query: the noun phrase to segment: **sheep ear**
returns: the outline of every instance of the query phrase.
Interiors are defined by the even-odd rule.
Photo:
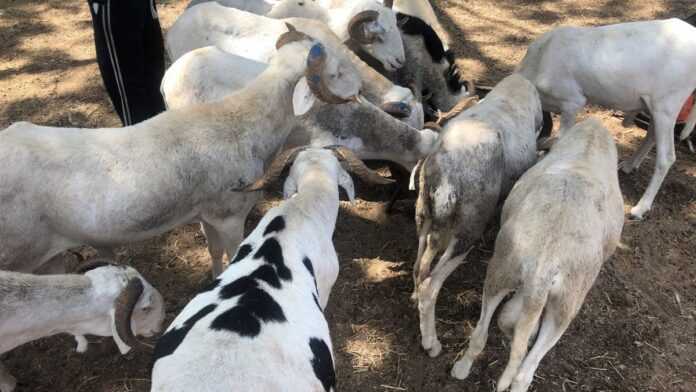
[[[339,166],[338,181],[338,185],[344,189],[351,203],[354,203],[355,199],[355,195],[354,184],[352,179],[349,173],[344,170],[343,167]]]
[[[297,191],[297,186],[296,182],[292,176],[288,176],[284,184],[283,191],[284,198],[287,199],[293,196]]]
[[[112,308],[109,312],[112,336],[118,348],[122,355],[127,354],[132,348],[122,340],[118,333],[116,328],[115,313],[115,308]]]
[[[295,116],[300,116],[304,114],[310,110],[316,100],[316,97],[311,90],[308,85],[306,77],[303,76],[297,83],[294,90],[293,95],[293,110]]]

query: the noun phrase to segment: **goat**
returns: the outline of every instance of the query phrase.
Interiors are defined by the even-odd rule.
[[[614,252],[619,242],[623,225],[623,201],[615,168],[617,164],[617,151],[612,137],[597,119],[589,119],[578,124],[562,135],[544,158],[521,177],[506,200],[502,213],[501,228],[496,240],[494,256],[488,264],[483,293],[480,319],[470,338],[468,350],[453,367],[452,375],[460,380],[466,378],[476,357],[481,353],[486,343],[488,330],[493,314],[507,294],[514,292],[513,296],[505,305],[498,319],[500,327],[512,341],[509,361],[497,385],[497,391],[505,391],[512,383],[511,392],[527,392],[540,361],[558,341],[578,312],[602,265]],[[537,338],[528,354],[528,343],[534,334]]]
[[[414,170],[414,180],[418,180],[418,197],[416,205],[416,223],[418,235],[418,252],[413,271],[415,287],[413,297],[418,303],[422,344],[432,357],[439,355],[441,348],[435,328],[435,305],[439,291],[446,278],[465,260],[466,253],[454,256],[457,246],[469,247],[479,239],[488,224],[493,218],[499,202],[504,199],[516,180],[536,161],[536,131],[542,124],[541,106],[537,91],[531,83],[517,73],[502,80],[481,102],[447,122],[441,134],[440,143],[436,151],[426,157]],[[432,260],[442,252],[437,265],[431,270]]]
[[[189,89],[195,86],[199,81],[214,78],[221,83],[219,89],[225,89],[225,86],[239,86],[245,81],[250,81],[254,72],[260,72],[261,64],[267,64],[269,56],[276,50],[273,46],[274,40],[284,29],[284,22],[299,26],[300,31],[318,39],[333,50],[339,52],[352,59],[364,83],[362,93],[366,99],[378,105],[390,104],[394,102],[402,102],[408,104],[407,113],[402,110],[390,113],[401,118],[415,128],[421,129],[423,122],[423,112],[422,105],[409,89],[396,85],[359,60],[325,24],[319,21],[300,18],[289,18],[282,21],[222,6],[215,3],[205,3],[192,8],[180,17],[167,35],[168,42],[185,43],[181,49],[171,49],[179,54],[174,57],[175,61],[163,78],[161,87],[164,95],[169,97],[168,101],[175,100],[177,95],[189,96],[193,93]],[[223,68],[228,71],[233,66],[238,67],[234,74],[222,76],[218,73],[209,75],[208,68]],[[210,49],[198,51],[194,54],[188,54],[196,49],[211,45],[217,46],[219,50]],[[233,29],[219,30],[226,25],[237,26],[237,30]],[[179,82],[184,78],[192,81],[188,85]],[[234,54],[244,59],[225,56],[225,53]],[[234,77],[238,82],[228,81],[224,77]],[[216,19],[207,18],[208,13],[216,15]],[[207,83],[207,88],[213,83]]]
[[[109,265],[102,261],[93,260],[78,267],[77,272],[85,274],[49,275],[36,275],[5,271],[0,272],[0,354],[37,339],[61,333],[73,334],[78,344],[77,351],[81,353],[86,351],[88,342],[83,335],[112,336],[121,353],[125,354],[138,344],[135,335],[151,336],[160,331],[164,317],[164,304],[160,293],[154,288],[132,267]],[[0,361],[0,392],[10,392],[14,390],[16,382]]]
[[[632,157],[619,166],[627,174],[637,169],[654,145],[658,147],[655,168],[649,185],[638,203],[630,212],[632,218],[641,219],[651,207],[659,189],[675,159],[673,131],[677,116],[684,102],[696,87],[696,73],[691,71],[696,61],[696,27],[678,19],[626,23],[596,27],[560,27],[546,33],[533,42],[518,67],[518,71],[534,83],[539,91],[544,109],[561,113],[561,133],[571,128],[578,112],[588,102],[627,112],[629,119],[644,108],[649,111],[653,120],[644,140]],[[692,111],[681,135],[682,140],[688,137],[696,123],[696,111]]]
[[[359,77],[350,60],[326,48],[315,40],[289,26],[290,30],[278,39],[278,55],[271,60],[267,69],[245,88],[219,102],[167,111],[139,124],[124,128],[91,130],[44,127],[24,122],[15,124],[0,133],[0,156],[14,163],[0,167],[3,185],[0,189],[0,268],[27,272],[33,271],[61,251],[84,243],[102,249],[159,235],[179,225],[194,221],[202,222],[211,256],[214,276],[221,272],[224,251],[230,256],[243,237],[244,220],[259,196],[236,190],[262,174],[264,165],[281,146],[292,129],[288,119],[306,112],[317,99],[334,105],[356,99],[361,85]],[[25,176],[28,169],[33,176]]]
[[[388,181],[365,167],[359,159],[343,147],[333,147],[329,150],[298,147],[279,154],[263,177],[248,189],[260,189],[274,182],[281,174],[284,167],[296,158],[284,187],[285,201],[268,211],[251,234],[242,242],[233,261],[235,268],[228,268],[220,277],[194,297],[176,318],[156,344],[152,377],[152,391],[227,391],[231,389],[254,391],[335,391],[336,381],[329,328],[323,312],[339,270],[338,260],[332,241],[339,204],[339,186],[344,188],[350,200],[354,198],[353,184],[347,169],[370,183],[384,183]]]
[[[212,1],[196,5],[186,10],[177,20],[167,34],[166,43],[171,59],[175,60],[192,49],[215,44],[226,51],[261,61],[266,60],[273,50],[272,46],[259,42],[258,36],[277,36],[283,28],[281,22],[272,23],[263,16],[226,6]],[[404,64],[404,47],[397,27],[395,13],[375,0],[336,0],[331,3],[331,11],[326,13],[326,24],[342,42],[354,43],[380,61],[387,70],[396,70]],[[301,22],[287,20],[298,26],[304,26]],[[319,16],[314,11],[310,16]],[[280,16],[280,12],[273,15]]]
[[[351,147],[357,155],[364,159],[385,159],[398,163],[409,171],[418,160],[431,151],[437,140],[437,134],[430,130],[419,130],[392,118],[380,109],[392,114],[401,113],[408,115],[410,108],[399,102],[387,102],[379,108],[363,100],[363,102],[344,105],[325,105],[314,108],[305,115],[295,119],[295,125],[286,142],[286,147],[290,147],[308,144],[319,145],[341,144]],[[266,68],[265,64],[227,53],[213,46],[194,50],[181,57],[167,71],[162,83],[162,93],[169,108],[176,108],[218,100],[245,86]]]

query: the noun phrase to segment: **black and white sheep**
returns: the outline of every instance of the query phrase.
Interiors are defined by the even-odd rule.
[[[299,147],[280,154],[263,177],[250,189],[260,189],[277,179],[287,164],[294,162],[284,186],[285,201],[269,210],[239,248],[231,266],[210,285],[197,294],[180,313],[156,344],[152,377],[152,391],[227,391],[231,389],[243,391],[335,391],[336,385],[331,338],[324,312],[330,292],[339,272],[339,265],[332,239],[339,206],[339,187],[344,188],[350,199],[354,197],[353,184],[347,170],[372,183],[386,183],[385,179],[368,169],[345,148],[313,149]]]

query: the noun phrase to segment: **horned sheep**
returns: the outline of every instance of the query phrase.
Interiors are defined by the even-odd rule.
[[[14,163],[0,167],[3,185],[0,189],[0,268],[28,272],[35,270],[61,251],[84,244],[102,249],[159,235],[179,225],[193,221],[203,222],[215,275],[221,273],[223,252],[233,253],[243,236],[244,221],[258,196],[236,190],[252,182],[263,173],[264,165],[282,145],[292,129],[288,118],[308,111],[316,99],[335,104],[356,99],[362,84],[352,62],[339,53],[331,51],[312,38],[293,29],[278,38],[278,55],[271,60],[267,69],[245,88],[219,102],[168,111],[136,125],[114,129],[70,129],[39,126],[24,122],[15,124],[0,133],[0,155]]]
[[[258,35],[275,36],[283,29],[282,24],[259,23],[264,19],[250,16],[264,17],[234,7],[235,0],[230,3],[224,1],[216,2],[211,1],[196,5],[186,10],[179,17],[167,34],[166,43],[171,59],[175,60],[187,52],[196,48],[211,45],[213,40],[219,40],[219,34],[226,36],[226,41],[216,43],[223,50],[264,62],[272,53],[273,47],[256,41]],[[333,0],[324,21],[342,42],[353,42],[378,59],[385,68],[390,71],[400,68],[405,61],[403,44],[396,23],[396,18],[393,11],[374,0]],[[302,23],[288,21],[301,28]],[[317,16],[313,11],[308,16]],[[278,12],[275,17],[282,16]]]
[[[135,335],[151,336],[160,331],[164,316],[164,304],[161,295],[135,269],[125,266],[111,265],[102,261],[93,260],[77,268],[78,274],[50,275],[37,275],[5,271],[0,272],[0,354],[7,352],[23,344],[41,338],[62,333],[73,334],[77,340],[77,352],[86,352],[88,342],[83,335],[112,336],[122,354],[129,352],[133,347],[138,345]],[[16,385],[16,381],[0,361],[0,392],[12,392]]]
[[[480,318],[470,338],[468,350],[452,369],[452,375],[461,380],[469,375],[473,362],[481,353],[486,343],[489,325],[496,309],[508,294],[515,292],[503,308],[498,319],[501,329],[512,341],[509,361],[497,385],[497,391],[503,391],[510,387],[512,392],[523,392],[528,390],[540,361],[558,341],[578,312],[605,261],[613,254],[619,242],[623,225],[623,200],[619,186],[617,172],[617,151],[611,135],[597,119],[590,119],[576,125],[563,134],[543,159],[520,178],[507,199],[502,212],[501,227],[496,240],[494,254],[488,265],[483,292]],[[528,353],[528,343],[535,334],[536,338]]]
[[[408,88],[395,85],[363,62],[346,48],[343,41],[321,21],[301,18],[287,18],[282,20],[256,15],[233,8],[224,7],[216,3],[204,3],[192,8],[179,17],[168,34],[167,41],[172,43],[172,47],[184,44],[185,48],[171,50],[177,53],[173,58],[174,62],[163,78],[161,87],[168,105],[187,104],[191,102],[190,97],[200,93],[199,82],[218,91],[228,90],[227,86],[239,86],[251,80],[255,72],[259,72],[274,52],[274,41],[285,29],[285,23],[296,25],[300,31],[318,39],[328,47],[351,58],[363,81],[362,95],[368,100],[379,106],[388,105],[385,109],[389,110],[392,103],[401,102],[406,104],[403,111],[391,112],[418,130],[423,126],[423,109],[421,103]],[[231,75],[221,75],[220,72],[227,72],[233,65],[238,69]],[[214,45],[218,49],[196,50]],[[207,14],[216,14],[216,19],[207,18]],[[211,83],[211,78],[220,83],[219,87]],[[239,57],[225,56],[226,52]],[[229,24],[237,28],[223,28]],[[205,91],[207,98],[212,94]]]
[[[271,165],[266,174],[248,189],[259,189],[273,183],[280,175],[286,165],[294,161],[284,188],[285,201],[268,211],[253,231],[240,246],[230,268],[189,302],[156,345],[152,378],[152,391],[226,391],[230,389],[256,391],[336,391],[336,380],[330,334],[324,312],[331,290],[339,271],[338,259],[332,241],[339,205],[339,187],[344,188],[350,200],[354,197],[353,184],[347,169],[370,183],[386,183],[385,179],[368,169],[346,148],[314,149],[300,147],[284,151]]]

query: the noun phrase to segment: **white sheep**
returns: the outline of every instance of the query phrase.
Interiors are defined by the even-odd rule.
[[[313,38],[293,30],[280,36],[278,55],[271,60],[267,69],[245,88],[219,102],[168,111],[136,125],[113,129],[71,129],[39,126],[24,122],[15,124],[0,133],[0,157],[13,164],[0,166],[3,185],[0,189],[0,268],[26,272],[34,271],[58,253],[75,246],[86,244],[102,249],[159,235],[179,225],[194,221],[203,222],[215,276],[221,272],[224,251],[231,255],[243,237],[244,220],[259,196],[237,190],[262,175],[264,165],[283,144],[291,129],[293,115],[301,115],[310,109],[316,99],[335,104],[356,99],[361,85],[359,76],[349,59],[324,47]]]
[[[385,179],[365,167],[360,160],[343,147],[333,147],[328,150],[299,147],[280,154],[263,177],[249,189],[260,189],[274,182],[281,174],[285,166],[295,160],[284,186],[285,201],[269,210],[239,248],[230,268],[189,302],[158,341],[155,349],[151,391],[227,391],[231,389],[243,391],[335,391],[336,385],[331,338],[324,311],[339,270],[338,259],[332,241],[339,204],[339,187],[343,187],[351,201],[354,197],[353,184],[347,170],[372,183],[386,183]]]
[[[617,151],[611,135],[597,119],[590,119],[576,125],[561,136],[545,157],[521,177],[506,200],[502,213],[501,228],[496,240],[494,256],[488,264],[483,293],[480,319],[470,338],[468,350],[454,366],[451,374],[460,380],[467,377],[474,361],[482,351],[486,343],[489,326],[495,310],[508,294],[515,293],[504,307],[498,319],[500,327],[512,341],[509,361],[497,385],[497,391],[505,391],[510,385],[513,392],[527,391],[541,360],[558,341],[578,312],[602,265],[614,252],[619,242],[623,225],[623,200],[619,186],[617,172]],[[528,353],[528,343],[535,334],[536,338]]]
[[[258,36],[275,37],[285,29],[282,21],[219,4],[218,2],[206,2],[187,9],[179,16],[166,35],[166,45],[170,58],[174,61],[189,51],[204,46],[215,45],[228,52],[261,61],[267,61],[274,52],[273,45],[266,40],[259,41]],[[324,21],[342,42],[348,42],[361,47],[381,62],[386,69],[393,70],[402,66],[404,62],[404,47],[397,27],[395,13],[374,0],[337,0],[328,13],[329,20]],[[314,37],[314,33],[303,30],[304,23],[296,21],[286,20],[306,32]]]
[[[74,335],[78,344],[77,351],[83,353],[87,348],[87,341],[83,335],[112,336],[122,355],[138,344],[135,335],[151,336],[160,331],[164,317],[164,304],[161,295],[135,269],[126,266],[108,265],[103,262],[92,261],[77,268],[80,274],[52,275],[36,275],[5,271],[0,272],[0,355],[31,341],[56,334],[65,333]],[[13,392],[16,382],[0,361],[0,392]]]
[[[437,141],[438,135],[431,130],[419,130],[390,117],[383,110],[393,115],[400,112],[406,115],[412,114],[409,106],[401,102],[386,102],[378,108],[365,100],[361,102],[335,106],[326,105],[315,107],[305,115],[294,119],[295,125],[286,142],[286,148],[306,144],[321,145],[341,144],[351,147],[358,156],[364,159],[382,159],[397,162],[408,170],[426,154],[430,152]],[[169,108],[176,108],[218,100],[244,87],[266,68],[265,64],[227,53],[215,47],[211,46],[194,50],[181,57],[167,71],[162,83],[162,91]],[[396,86],[378,80],[373,85],[375,92],[388,99]],[[360,73],[367,78],[376,75],[381,78],[375,71]],[[363,64],[358,70],[371,69]],[[415,122],[422,124],[422,116]],[[375,80],[370,78],[364,86]],[[384,87],[390,87],[385,92]]]
[[[417,258],[413,269],[415,286],[413,297],[418,303],[423,348],[433,357],[440,353],[441,345],[437,338],[435,322],[435,306],[439,291],[446,278],[464,261],[466,253],[456,254],[477,242],[494,216],[499,202],[504,199],[516,180],[536,161],[536,132],[542,124],[541,106],[537,91],[531,83],[517,73],[502,80],[481,102],[450,120],[441,133],[440,145],[436,151],[426,157],[414,172],[414,180],[418,180],[418,199],[416,205],[416,222],[419,241]],[[431,270],[431,265],[437,254],[441,254],[438,264]]]
[[[637,205],[631,209],[631,216],[640,220],[649,211],[664,179],[675,160],[673,133],[675,122],[683,103],[696,87],[696,73],[692,71],[696,60],[696,28],[678,19],[626,23],[596,27],[560,27],[546,33],[532,43],[517,70],[534,83],[539,91],[544,109],[561,113],[561,133],[571,128],[579,111],[588,103],[592,103],[627,112],[629,118],[641,110],[648,110],[652,118],[651,125],[643,142],[631,158],[620,165],[626,174],[637,169],[654,145],[657,149],[655,169],[649,185]],[[681,135],[682,140],[688,137],[696,122],[696,111],[692,111]]]

